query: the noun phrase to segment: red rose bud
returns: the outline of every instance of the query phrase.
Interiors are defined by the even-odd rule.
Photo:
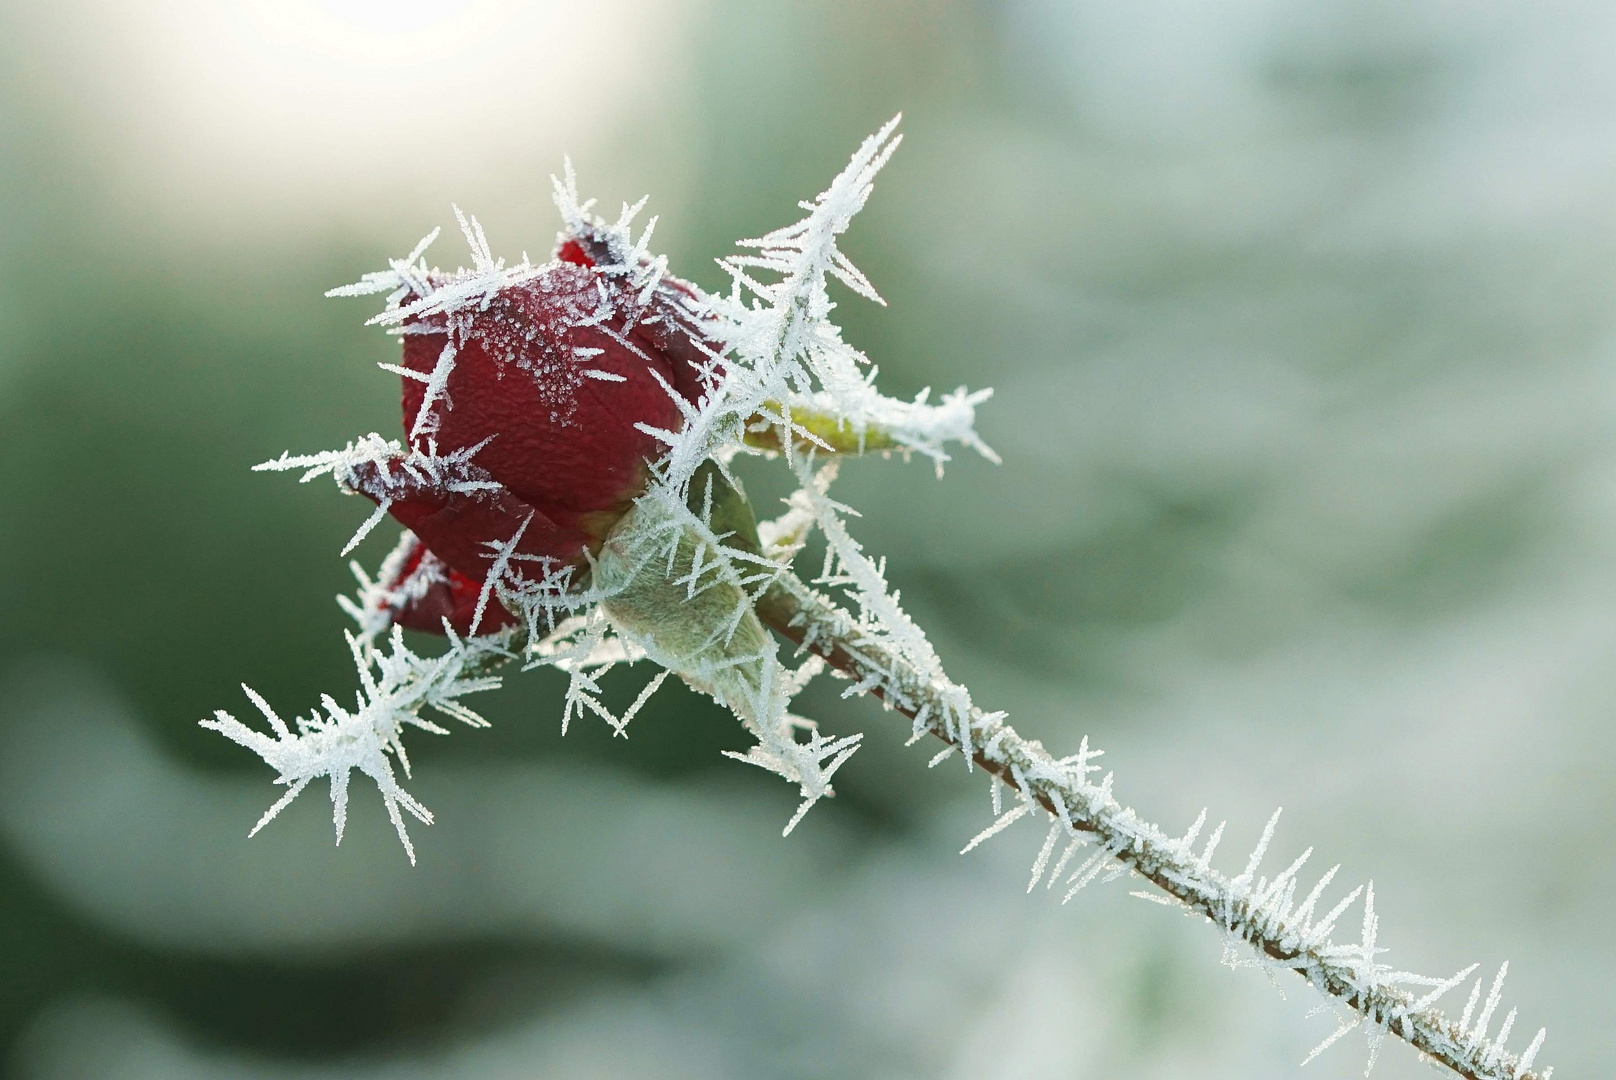
[[[351,486],[381,503],[466,585],[456,594],[454,579],[395,617],[403,626],[440,630],[433,620],[449,613],[457,632],[471,632],[469,608],[461,628],[462,596],[470,589],[473,609],[499,545],[514,545],[505,563],[511,575],[537,580],[557,565],[583,566],[649,482],[649,463],[661,455],[665,445],[636,425],[672,431],[682,427],[682,413],[670,390],[695,403],[703,391],[703,373],[714,366],[690,309],[697,290],[678,279],[647,277],[646,268],[600,265],[610,254],[603,240],[586,235],[563,244],[556,262],[535,275],[442,307],[418,300],[422,313],[403,321],[403,425],[414,451],[409,457],[365,464]],[[492,599],[475,631],[487,632],[511,621]],[[463,279],[429,280],[435,290],[458,287]]]

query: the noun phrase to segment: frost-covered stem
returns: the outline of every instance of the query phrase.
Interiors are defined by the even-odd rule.
[[[760,617],[781,635],[824,660],[914,722],[916,734],[929,733],[958,748],[967,739],[973,763],[1043,809],[1076,840],[1083,833],[1094,846],[1158,887],[1188,910],[1196,911],[1257,950],[1265,967],[1291,968],[1320,990],[1355,1010],[1368,1025],[1396,1033],[1423,1054],[1471,1080],[1543,1080],[1547,1074],[1523,1069],[1521,1059],[1485,1038],[1484,1031],[1467,1030],[1405,989],[1376,982],[1374,960],[1329,941],[1333,915],[1311,924],[1307,917],[1289,918],[1292,877],[1252,882],[1253,871],[1232,879],[1208,866],[1210,851],[1198,859],[1191,851],[1192,836],[1172,838],[1112,797],[1110,776],[1098,785],[1087,779],[1086,753],[1075,767],[1052,756],[1037,742],[1022,738],[1009,725],[971,705],[954,684],[938,685],[863,633],[851,615],[789,575],[770,589],[757,605]]]
[[[408,726],[442,733],[423,708],[476,727],[486,724],[459,699],[497,686],[503,665],[555,666],[571,676],[560,726],[589,711],[619,733],[670,671],[730,707],[759,741],[741,758],[800,784],[803,800],[785,832],[822,796],[859,737],[828,738],[788,709],[793,696],[827,664],[853,681],[843,696],[871,693],[912,720],[912,741],[935,734],[969,767],[988,774],[996,815],[1007,788],[1018,798],[966,850],[1025,816],[1048,815],[1048,832],[1028,889],[1042,880],[1064,829],[1066,846],[1048,877],[1052,885],[1081,846],[1093,849],[1066,881],[1069,897],[1090,881],[1135,872],[1163,890],[1139,894],[1202,916],[1224,929],[1226,963],[1296,971],[1353,1015],[1314,1054],[1354,1027],[1367,1033],[1371,1062],[1386,1033],[1395,1032],[1430,1058],[1473,1080],[1548,1080],[1552,1070],[1530,1071],[1545,1030],[1518,1056],[1505,1050],[1515,1011],[1489,1036],[1507,964],[1479,1010],[1479,980],[1457,1025],[1431,1006],[1475,969],[1441,980],[1381,964],[1372,883],[1314,917],[1333,869],[1298,903],[1298,876],[1312,849],[1271,879],[1257,875],[1277,822],[1277,813],[1238,877],[1211,868],[1222,825],[1195,850],[1205,813],[1183,836],[1170,836],[1113,798],[1111,775],[1091,783],[1097,749],[1058,759],[973,703],[968,689],[948,679],[931,645],[888,589],[883,560],[867,557],[827,490],[840,460],[876,453],[924,454],[941,468],[955,443],[998,460],[974,431],[975,408],[990,392],[960,389],[931,405],[927,389],[907,403],[880,394],[869,358],[842,340],[826,285],[830,278],[879,303],[874,287],[837,247],[897,142],[895,119],[862,145],[802,221],[741,245],[756,252],[724,259],[733,281],[726,297],[665,277],[666,263],[627,231],[637,206],[612,225],[590,216],[569,174],[556,193],[568,229],[552,263],[507,265],[493,257],[478,222],[458,214],[476,266],[449,274],[425,266],[425,246],[333,295],[389,294],[380,322],[408,335],[449,334],[442,350],[387,369],[427,385],[407,446],[372,435],[333,453],[282,457],[259,468],[332,475],[344,491],[369,495],[379,506],[349,547],[388,511],[407,521],[429,512],[438,537],[406,535],[374,583],[360,571],[360,599],[343,603],[361,628],[349,641],[362,686],[353,712],[329,698],[294,730],[249,690],[274,737],[219,712],[202,724],[261,754],[287,789],[260,827],[317,777],[329,777],[339,841],[352,772],[374,779],[413,863],[402,810],[429,824],[432,814],[400,786],[394,763],[410,778],[401,736]],[[487,408],[439,452],[452,394],[471,413],[475,394],[451,388],[451,375],[473,387],[507,377],[500,352],[539,383],[502,382],[501,400],[519,384],[547,409],[563,398],[582,409],[576,381],[627,382],[623,372],[553,367],[539,356],[564,347],[588,366],[611,345],[626,372],[645,362],[678,411],[640,408],[642,395],[596,401],[591,421],[559,434],[523,409]],[[616,520],[583,578],[579,537],[534,537],[544,507],[516,496],[529,488],[543,494],[581,459],[621,453],[631,466],[645,435],[666,445],[625,515],[625,490],[599,491],[584,471],[562,504]],[[760,526],[726,469],[731,455],[744,446],[784,456],[800,482],[786,515]],[[437,605],[460,611],[459,588],[482,582],[469,622],[441,621],[450,650],[433,658],[409,650],[401,628]],[[620,717],[600,700],[599,676],[641,658],[665,668]],[[824,569],[814,584],[839,590],[851,612],[792,576],[788,567],[812,527],[828,540]],[[784,668],[764,624],[820,659]],[[598,311],[570,291],[584,271],[567,250],[593,259]],[[1355,944],[1332,940],[1338,922],[1362,897],[1363,935]],[[502,607],[520,626],[474,637],[485,615]],[[659,372],[685,372],[702,393],[679,389]],[[561,296],[580,310],[550,309]]]

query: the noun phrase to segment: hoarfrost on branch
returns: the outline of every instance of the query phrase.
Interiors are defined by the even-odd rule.
[[[388,603],[434,572],[428,561],[408,580],[398,579],[409,533],[373,580],[356,563],[359,597],[341,602],[359,626],[348,638],[361,686],[351,711],[325,696],[319,709],[289,726],[252,690],[245,691],[272,730],[269,736],[222,711],[201,723],[263,756],[287,790],[253,829],[260,829],[317,777],[328,778],[339,842],[353,770],[371,777],[413,862],[403,812],[429,824],[432,815],[400,785],[394,765],[409,779],[404,728],[445,733],[423,710],[478,727],[484,722],[460,698],[499,686],[495,670],[512,661],[567,673],[561,729],[588,713],[620,734],[670,672],[734,711],[757,743],[739,759],[779,774],[798,787],[801,800],[785,833],[822,797],[861,736],[828,736],[788,707],[807,682],[827,668],[850,680],[843,696],[871,694],[910,719],[911,742],[933,735],[949,745],[931,764],[955,756],[988,779],[995,818],[964,851],[1029,817],[1048,826],[1027,888],[1063,886],[1065,901],[1092,882],[1133,874],[1156,887],[1134,894],[1209,919],[1224,935],[1226,964],[1295,972],[1323,993],[1337,1024],[1308,1060],[1354,1029],[1365,1031],[1371,1069],[1385,1035],[1394,1033],[1434,1060],[1477,1080],[1547,1080],[1552,1070],[1531,1071],[1546,1034],[1540,1029],[1520,1055],[1504,1049],[1517,1015],[1513,1009],[1490,1036],[1507,966],[1499,971],[1481,1008],[1479,977],[1457,1024],[1434,1006],[1476,970],[1432,978],[1385,965],[1373,885],[1353,889],[1319,915],[1339,866],[1300,892],[1311,847],[1272,877],[1261,872],[1280,817],[1276,811],[1238,876],[1213,868],[1222,822],[1202,841],[1205,810],[1183,834],[1169,834],[1118,801],[1086,738],[1073,756],[1058,759],[973,702],[968,689],[950,680],[932,646],[846,525],[851,511],[828,494],[841,459],[875,453],[925,456],[941,474],[953,444],[999,460],[975,432],[975,411],[992,391],[964,389],[902,402],[879,393],[870,359],[842,339],[827,286],[832,277],[862,298],[885,302],[837,245],[899,142],[896,117],[866,141],[799,222],[750,241],[720,263],[731,279],[728,294],[695,294],[680,312],[716,343],[701,375],[705,393],[695,406],[678,396],[681,428],[651,431],[666,447],[644,492],[609,542],[615,562],[578,583],[565,571],[533,578],[508,572],[514,538],[487,537],[495,559],[477,609],[494,599],[518,617],[518,625],[488,636],[449,636],[444,654],[426,658],[408,649],[396,625],[386,638]],[[446,391],[458,338],[504,289],[536,277],[552,266],[495,259],[479,222],[454,210],[474,263],[451,273],[428,267],[423,257],[437,229],[404,257],[329,296],[387,295],[384,310],[369,321],[405,334],[422,318],[450,328],[450,342],[429,374],[383,365],[426,384],[426,398],[410,428],[410,448],[371,434],[335,452],[280,457],[257,468],[332,475],[343,491],[369,494],[379,506],[348,548],[378,522],[390,499],[425,490],[497,495],[501,487],[473,459],[484,444],[439,455],[429,413]],[[598,270],[625,280],[642,316],[668,265],[648,249],[655,218],[635,238],[631,227],[644,199],[608,224],[580,199],[570,160],[553,193],[568,237],[590,236],[610,257]],[[799,487],[781,518],[759,524],[755,549],[714,528],[712,462],[726,482],[736,453],[777,453],[795,473]],[[636,605],[663,595],[719,614],[687,632],[652,632],[635,619]],[[646,659],[664,667],[620,717],[603,704],[600,679],[613,668]],[[805,583],[792,563],[813,528],[827,540],[822,570]],[[1348,913],[1361,900],[1357,940],[1336,941]],[[795,645],[795,665],[780,654],[779,637]]]

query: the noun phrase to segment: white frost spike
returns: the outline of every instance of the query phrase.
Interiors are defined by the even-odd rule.
[[[1169,907],[1183,907],[1182,902],[1172,896],[1154,892],[1140,890],[1129,892],[1130,896],[1162,906]]]
[[[1428,1007],[1449,991],[1463,982],[1480,964],[1473,964],[1465,968],[1449,979],[1436,983],[1432,990],[1409,1007],[1408,1012],[1418,1012]]]
[[[1359,966],[1359,977],[1361,985],[1365,988],[1372,991],[1377,987],[1379,971],[1374,961],[1379,922],[1374,910],[1374,890],[1373,881],[1369,881],[1366,886],[1361,943],[1359,949],[1362,959]]]
[[[364,274],[360,282],[327,290],[326,297],[350,297],[394,292],[399,290],[424,296],[430,289],[425,280],[428,272],[424,264],[419,262],[427,249],[441,233],[441,227],[436,227],[429,232],[406,257],[400,260],[390,260],[390,270]]]
[[[479,273],[487,273],[498,269],[500,264],[494,259],[482,227],[473,214],[469,220],[458,206],[452,204],[452,209],[473,256],[475,270]]]
[[[1248,858],[1247,864],[1241,875],[1235,879],[1233,884],[1240,889],[1249,890],[1257,869],[1265,855],[1272,838],[1282,810],[1277,808],[1266,825],[1257,844]]]
[[[304,470],[300,483],[329,473],[343,492],[365,494],[378,502],[427,494],[461,494],[479,496],[502,489],[487,472],[474,464],[471,459],[494,439],[493,435],[472,446],[439,456],[431,439],[425,449],[406,450],[395,440],[386,440],[375,432],[350,442],[343,450],[295,456],[284,452],[279,458],[253,466],[253,471],[283,471]]]
[[[1362,1022],[1362,1018],[1358,1017],[1349,1022],[1342,1022],[1333,1033],[1317,1045],[1313,1049],[1300,1064],[1304,1066],[1311,1062],[1343,1036],[1359,1027]]]
[[[410,433],[412,443],[427,430],[433,407],[446,390],[457,352],[452,337],[443,347],[426,382],[425,390]]]
[[[373,582],[357,561],[350,561],[349,566],[360,587],[355,599],[340,595],[336,598],[339,605],[358,625],[359,638],[364,648],[370,649],[376,637],[387,630],[392,621],[392,610],[417,598],[438,579],[440,565],[437,559],[422,559],[413,573],[406,578],[403,571],[417,544],[414,534],[405,529],[392,551],[384,559]]]
[[[1192,849],[1193,844],[1207,818],[1207,809],[1203,807],[1196,819],[1183,837],[1178,840],[1176,846],[1183,857],[1188,857]]]
[[[458,718],[482,720],[458,703],[460,696],[496,687],[500,680],[481,676],[462,677],[463,669],[484,650],[470,643],[432,660],[408,651],[396,626],[390,655],[380,656],[361,647],[360,638],[348,638],[363,687],[358,708],[350,713],[327,696],[323,698],[324,715],[317,711],[298,721],[295,735],[260,696],[244,687],[250,699],[268,721],[275,737],[263,736],[222,710],[200,724],[256,752],[278,772],[277,782],[289,787],[252,830],[255,834],[313,780],[324,775],[331,783],[334,830],[339,844],[345,827],[348,780],[356,769],[375,781],[403,846],[414,863],[414,853],[400,809],[429,825],[432,814],[398,784],[389,757],[403,750],[399,741],[404,725],[442,731],[418,714],[424,706]]]
[[[1309,929],[1302,942],[1304,947],[1311,947],[1325,941],[1333,931],[1336,923],[1344,912],[1362,895],[1363,886],[1358,886],[1345,897],[1323,918]]]
[[[1052,854],[1054,845],[1061,833],[1060,823],[1058,819],[1053,821],[1044,843],[1033,866],[1030,879],[1026,891],[1030,894],[1041,879],[1049,859]]]
[[[1221,821],[1210,836],[1201,858],[1195,866],[1195,872],[1197,876],[1204,877],[1209,869],[1212,858],[1221,840],[1227,821]]]
[[[389,269],[365,274],[359,282],[327,291],[327,296],[338,297],[388,293],[385,309],[366,323],[399,328],[409,320],[449,315],[471,309],[484,309],[500,291],[537,277],[546,267],[533,265],[526,257],[512,267],[493,256],[481,224],[454,205],[453,211],[472,255],[473,267],[450,272],[429,268],[419,259],[439,233],[435,228],[404,260],[390,260]]]
[[[1069,888],[1062,900],[1063,904],[1069,902],[1077,893],[1085,888],[1097,878],[1107,867],[1107,860],[1112,858],[1121,851],[1126,844],[1119,839],[1107,844],[1088,858],[1068,879]]]
[[[1088,842],[1087,838],[1080,834],[1071,840],[1054,867],[1049,873],[1046,888],[1051,890],[1058,879],[1059,880],[1069,861],[1080,847],[1087,846]]]
[[[1472,989],[1459,1021],[1458,1029],[1461,1037],[1466,1035],[1472,1014],[1478,1001],[1481,988],[1482,980],[1478,978]]]
[[[1530,1067],[1542,1045],[1546,1037],[1546,1028],[1540,1028],[1522,1056],[1517,1068],[1513,1074],[1516,1079],[1522,1076]]]
[[[1022,802],[1001,816],[998,820],[978,834],[961,850],[960,854],[966,854],[988,839],[996,835],[1012,824],[1029,811],[1032,804],[1026,802]]]
[[[368,517],[350,539],[338,555],[346,556],[353,551],[384,517],[391,504],[391,500],[384,499]]]
[[[1486,1031],[1492,1015],[1501,1001],[1502,986],[1506,978],[1509,964],[1506,960],[1501,966],[1497,974],[1487,999],[1470,1035],[1471,1046],[1484,1045]]]
[[[1339,863],[1324,874],[1315,885],[1302,904],[1293,915],[1293,924],[1305,931],[1310,925],[1310,920],[1318,902],[1322,897],[1324,891],[1340,870]]]
[[[487,573],[479,595],[471,625],[472,631],[475,632],[486,610],[487,604],[494,588],[507,571],[517,546],[526,530],[533,520],[534,512],[530,512],[514,534],[504,544],[490,544],[495,550],[494,562]]]
[[[1517,1014],[1517,1010],[1512,1008],[1506,1016],[1500,1029],[1498,1036],[1493,1040],[1490,1048],[1483,1060],[1484,1064],[1490,1065],[1496,1062],[1504,1047],[1512,1030]]]

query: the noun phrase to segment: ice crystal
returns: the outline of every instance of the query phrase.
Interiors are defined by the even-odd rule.
[[[294,721],[295,733],[254,690],[242,688],[270,725],[274,738],[250,728],[222,709],[201,724],[256,752],[279,773],[276,782],[288,787],[253,828],[254,834],[280,813],[314,778],[329,778],[335,832],[339,844],[345,828],[350,774],[356,769],[375,781],[398,835],[412,863],[416,860],[400,808],[429,825],[433,815],[399,785],[392,762],[395,758],[407,778],[411,772],[402,740],[403,729],[408,725],[441,735],[448,731],[420,714],[426,707],[477,728],[487,723],[458,700],[464,696],[500,686],[500,678],[479,672],[479,660],[498,647],[489,641],[451,639],[454,647],[433,659],[415,654],[403,643],[401,630],[395,626],[387,654],[371,648],[361,637],[347,636],[361,685],[354,710],[346,710],[328,695],[322,698],[322,708]]]

